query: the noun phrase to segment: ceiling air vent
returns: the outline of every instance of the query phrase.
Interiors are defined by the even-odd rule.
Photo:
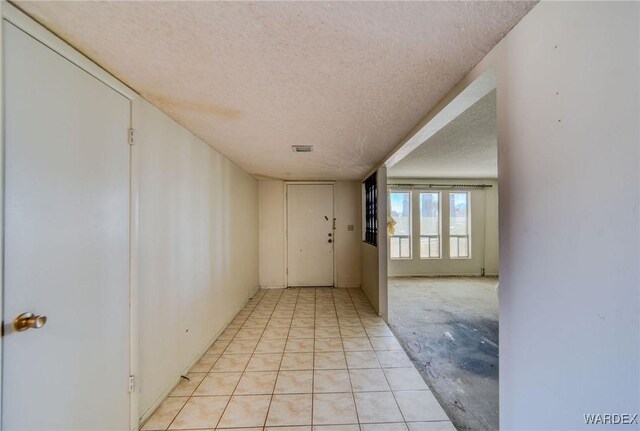
[[[292,145],[292,148],[293,152],[298,153],[309,153],[313,151],[313,146],[309,145]]]

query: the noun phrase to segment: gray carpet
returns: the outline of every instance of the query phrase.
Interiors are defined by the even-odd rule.
[[[389,295],[390,327],[397,337],[458,430],[497,430],[499,425],[498,404],[498,300],[495,287],[499,279],[491,277],[407,277],[409,278],[389,278]]]

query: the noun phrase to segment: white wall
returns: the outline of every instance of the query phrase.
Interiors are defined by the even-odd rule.
[[[639,253],[640,31],[640,4],[636,2],[544,2],[535,7],[491,53],[482,66],[494,66],[497,76],[498,135],[500,184],[500,421],[502,429],[592,429],[584,423],[584,413],[640,413],[640,300]]]
[[[497,81],[500,259],[500,425],[503,430],[573,430],[593,428],[585,423],[584,413],[640,413],[640,251],[639,230],[640,184],[640,2],[541,2],[415,127],[414,134],[483,73],[495,73]],[[363,272],[373,269],[374,261],[363,260]],[[638,423],[625,429],[640,429]],[[396,152],[408,139],[396,146]]]
[[[428,114],[426,122],[482,73],[494,71],[497,81],[500,241],[500,425],[503,430],[573,430],[593,428],[585,424],[584,413],[640,413],[640,247],[639,243],[640,169],[640,39],[640,2],[541,2]],[[622,428],[640,429],[638,424]]]
[[[285,219],[284,209],[285,205],[285,182],[278,180],[259,181],[259,209],[260,241],[259,249],[260,261],[260,287],[279,288],[284,287],[285,259],[284,255]],[[354,181],[335,181],[334,186],[334,212],[336,220],[335,242],[337,287],[361,287],[360,229],[361,224],[360,207],[360,182]],[[348,231],[348,225],[354,225],[354,231]]]
[[[258,287],[258,185],[255,179],[148,103],[139,99],[134,101],[133,122],[139,154],[140,186],[139,228],[140,232],[140,377],[140,415],[146,415],[177,382],[179,378],[212,342]]]
[[[499,193],[498,182],[496,181],[491,189],[485,190],[485,202],[484,251],[484,261],[485,275],[498,275],[500,266],[499,257],[499,204],[498,199]]]
[[[449,258],[448,238],[445,234],[448,228],[448,190],[441,190],[442,208],[442,230],[443,234],[442,257],[438,259],[420,259],[420,245],[418,239],[420,234],[419,213],[419,194],[421,190],[416,189],[412,191],[412,216],[413,220],[412,229],[412,259],[389,259],[388,266],[389,276],[453,275],[482,275],[483,267],[486,275],[498,275],[498,232],[497,181],[493,180],[421,179],[406,179],[390,178],[387,182],[394,184],[485,184],[493,186],[485,189],[469,189],[471,205],[471,259],[453,259]],[[397,189],[402,192],[408,189]]]

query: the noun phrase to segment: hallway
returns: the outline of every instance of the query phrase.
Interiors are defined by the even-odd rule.
[[[4,323],[0,346],[0,430],[19,431],[270,431],[589,430],[591,424],[627,424],[640,431],[640,50],[640,1],[543,2],[538,0],[382,2],[88,1],[0,0],[0,54],[2,58],[0,316]],[[500,276],[499,299],[490,276]],[[416,280],[424,276],[460,279]]]
[[[435,431],[455,429],[383,320],[377,316],[361,289],[302,288],[260,290],[237,315],[203,357],[192,367],[187,380],[183,380],[143,426],[144,431],[239,428],[296,430],[324,429],[351,431]]]

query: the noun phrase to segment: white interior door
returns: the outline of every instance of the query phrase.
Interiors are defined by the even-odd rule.
[[[333,190],[333,185],[327,184],[287,184],[287,252],[288,286],[334,286],[334,241],[333,218],[334,211]]]
[[[129,215],[130,150],[127,139],[130,117],[130,101],[6,21],[3,25],[5,169],[4,282],[4,313],[2,399],[2,430],[125,430],[129,428]],[[11,321],[26,312],[47,316],[46,324],[39,329],[15,330]]]

